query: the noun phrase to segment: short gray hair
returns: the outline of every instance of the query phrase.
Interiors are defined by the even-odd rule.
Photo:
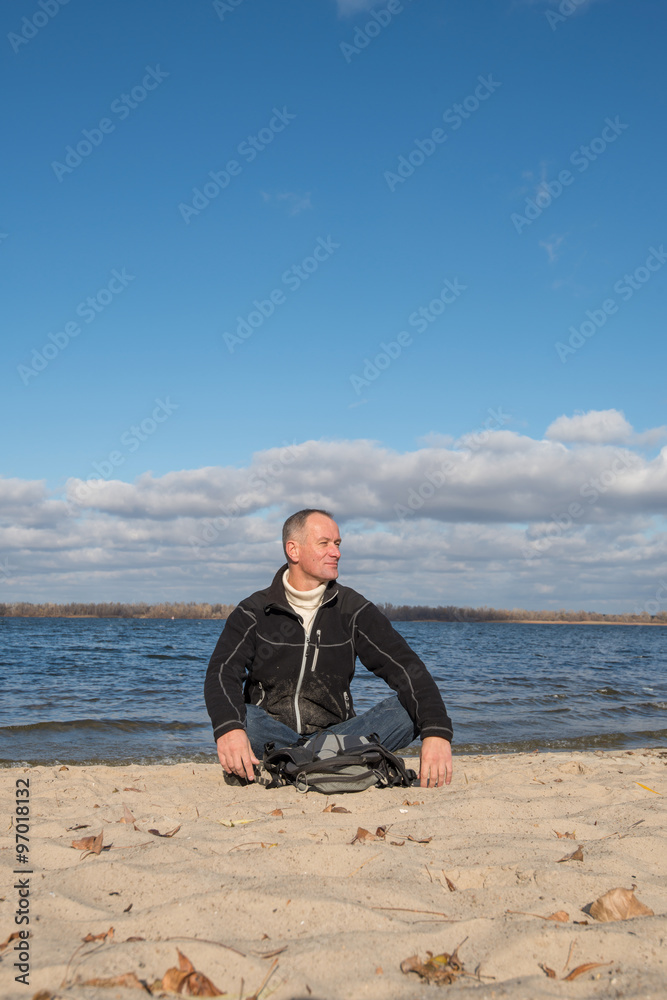
[[[308,508],[297,512],[288,517],[283,526],[282,535],[283,546],[286,555],[286,545],[288,541],[294,539],[296,535],[301,535],[305,527],[309,517],[314,514],[319,514],[327,517],[333,520],[333,515],[328,511],[321,509],[312,509]]]

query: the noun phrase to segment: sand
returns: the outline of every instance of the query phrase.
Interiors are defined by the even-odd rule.
[[[550,753],[455,757],[455,780],[447,790],[375,789],[333,798],[281,788],[226,786],[218,765],[41,767],[1,770],[2,799],[0,941],[12,933],[19,896],[14,880],[30,878],[30,985],[15,982],[13,943],[1,953],[0,996],[25,1000],[43,989],[54,997],[128,999],[148,994],[130,986],[83,986],[86,981],[130,973],[151,984],[178,963],[177,947],[230,998],[252,997],[274,967],[259,1000],[415,1000],[438,997],[513,998],[593,997],[662,1000],[667,996],[667,852],[665,839],[666,749],[628,752]],[[457,947],[466,974],[449,985],[432,985],[400,970],[401,961],[416,954],[451,952]],[[581,909],[612,888],[632,888],[655,915],[608,923],[598,923]],[[15,875],[14,783],[30,778],[30,875]],[[88,856],[70,846],[74,838],[101,833],[110,849]],[[351,843],[359,826],[374,833],[380,825],[388,828],[384,839]],[[566,983],[564,975],[588,962],[605,963]],[[113,936],[80,947],[86,934],[101,935],[113,927]],[[558,861],[581,846],[584,860]],[[564,910],[567,922],[540,919]],[[350,812],[323,812],[333,802]],[[136,823],[121,823],[126,806]]]

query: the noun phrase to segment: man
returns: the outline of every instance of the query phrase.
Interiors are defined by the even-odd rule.
[[[375,606],[353,590],[337,584],[341,537],[333,517],[324,510],[307,509],[290,516],[283,527],[283,543],[288,565],[282,567],[267,590],[257,592],[239,604],[227,620],[209,664],[205,685],[205,697],[220,761],[230,783],[251,783],[266,741],[285,746],[295,743],[301,735],[325,730],[342,735],[367,736],[374,732],[388,749],[397,751],[421,735],[420,786],[438,787],[450,783],[452,774],[451,740],[452,727],[438,688],[421,660]],[[360,716],[355,715],[349,687],[357,656],[367,668],[385,681],[397,693]]]

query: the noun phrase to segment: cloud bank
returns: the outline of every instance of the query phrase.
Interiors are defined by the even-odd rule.
[[[0,478],[0,600],[191,600],[235,601],[266,584],[282,561],[279,530],[286,515],[311,505],[333,510],[343,530],[342,580],[377,601],[507,607],[578,607],[606,611],[642,611],[666,578],[667,448],[648,458],[639,448],[664,436],[664,427],[638,435],[621,412],[612,410],[556,418],[540,440],[502,428],[479,431],[455,440],[430,434],[423,446],[402,454],[369,440],[305,441],[257,453],[246,468],[220,466],[170,472],[159,477],[147,472],[134,481],[69,479],[61,495],[50,493],[43,482]]]

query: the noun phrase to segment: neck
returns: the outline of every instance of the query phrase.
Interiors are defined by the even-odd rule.
[[[326,587],[327,580],[320,580],[302,572],[297,565],[288,567],[285,579],[290,586],[295,590],[302,592],[309,592],[321,587]]]

